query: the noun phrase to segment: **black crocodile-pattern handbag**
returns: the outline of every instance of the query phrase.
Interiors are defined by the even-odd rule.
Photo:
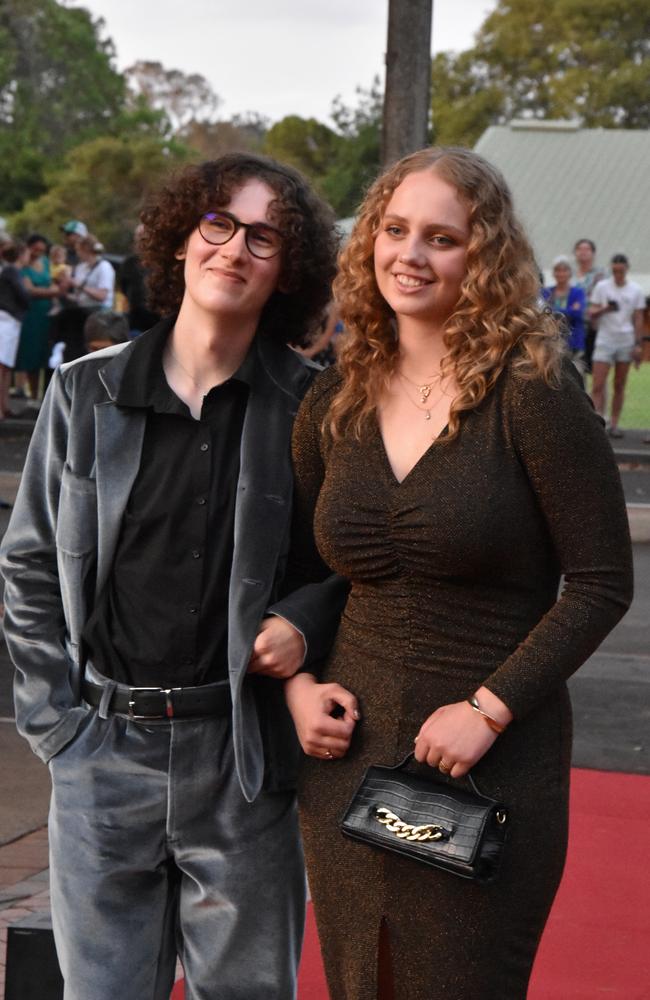
[[[478,882],[489,882],[496,877],[506,836],[508,821],[506,806],[484,795],[479,791],[470,775],[465,776],[471,788],[443,778],[431,767],[426,777],[403,769],[414,758],[412,753],[396,766],[370,765],[350,801],[340,824],[342,833],[366,844],[401,854],[414,860]]]

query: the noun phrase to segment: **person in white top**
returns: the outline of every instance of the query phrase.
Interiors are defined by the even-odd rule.
[[[80,239],[77,248],[80,260],[75,266],[71,276],[63,277],[59,282],[60,293],[63,298],[63,309],[51,319],[51,339],[55,346],[49,363],[50,367],[55,367],[62,361],[71,361],[85,354],[83,331],[85,321],[92,312],[101,309],[111,309],[114,300],[115,272],[110,262],[100,256],[102,248],[95,236],[89,234]]]
[[[76,265],[69,283],[73,297],[78,305],[84,307],[101,306],[109,310],[113,304],[115,280],[115,271],[110,263],[99,256],[97,240],[94,236],[88,235],[80,240],[78,247],[80,263]]]
[[[623,433],[618,424],[624,400],[626,382],[631,362],[638,368],[641,360],[643,313],[645,302],[642,290],[636,283],[627,280],[629,261],[624,254],[615,254],[611,260],[611,277],[598,282],[590,296],[588,315],[592,321],[597,321],[598,328],[592,362],[593,375],[591,397],[597,412],[605,416],[607,398],[607,381],[610,368],[614,366],[614,376],[609,433],[613,438],[623,438]]]

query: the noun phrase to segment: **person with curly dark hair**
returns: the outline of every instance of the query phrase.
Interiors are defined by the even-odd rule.
[[[189,995],[207,1000],[290,1000],[294,995],[304,916],[305,884],[294,797],[298,745],[283,695],[283,680],[325,656],[336,628],[345,587],[311,551],[288,560],[293,487],[289,445],[294,414],[317,369],[286,344],[298,343],[330,297],[335,241],[331,215],[296,171],[261,157],[236,154],[186,169],[152,197],[143,214],[142,257],[151,277],[152,306],[166,316],[142,336],[62,366],[54,376],[38,421],[3,554],[7,640],[16,666],[17,727],[52,771],[53,793],[50,823],[52,915],[67,1000],[168,1000],[179,952]]]
[[[196,227],[198,221],[217,206],[228,204],[234,190],[256,177],[273,192],[270,207],[270,216],[277,231],[283,234],[280,281],[264,306],[261,319],[265,332],[281,342],[303,346],[313,321],[322,313],[331,296],[329,283],[333,278],[332,262],[337,246],[330,210],[316,197],[297,172],[266,157],[235,153],[187,168],[151,198],[142,215],[143,229],[138,238],[138,247],[142,262],[147,269],[151,303],[161,314],[178,311],[185,293],[184,259],[178,255],[178,241],[187,239]]]

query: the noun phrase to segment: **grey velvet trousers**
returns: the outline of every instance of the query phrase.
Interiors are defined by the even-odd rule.
[[[229,720],[218,718],[135,723],[122,716],[101,717],[91,709],[74,739],[50,761],[53,789],[49,822],[52,913],[56,944],[65,983],[64,1000],[169,1000],[177,953],[184,965],[187,1000],[293,1000],[304,924],[305,880],[293,793],[264,793],[251,805],[244,800],[235,773]]]

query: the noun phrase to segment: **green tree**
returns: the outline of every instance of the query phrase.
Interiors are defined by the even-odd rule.
[[[45,190],[45,174],[48,166],[57,164],[68,150],[78,143],[113,129],[124,105],[125,82],[112,66],[114,51],[111,41],[102,37],[103,22],[92,18],[86,9],[64,7],[55,0],[2,0],[0,7],[0,164],[0,208],[4,211],[16,210],[27,199]]]
[[[495,11],[483,23],[473,48],[457,56],[445,52],[434,59],[432,67],[432,107],[435,141],[473,143],[488,125],[503,123],[515,117],[578,119],[585,127],[650,128],[650,8],[646,0],[500,0]]]
[[[503,121],[503,93],[501,88],[488,82],[474,58],[474,49],[457,55],[444,52],[435,56],[432,62],[432,116],[435,142],[440,145],[450,145],[459,144],[473,146],[488,125]]]
[[[312,180],[318,182],[334,163],[341,140],[335,132],[326,125],[313,118],[306,119],[296,115],[289,115],[273,125],[267,133],[264,142],[265,152],[279,160],[286,162],[296,167]]]
[[[338,154],[334,163],[321,182],[323,192],[339,215],[345,217],[354,214],[367,188],[379,173],[381,161],[381,133],[383,106],[383,95],[378,76],[369,89],[357,88],[358,102],[353,106],[346,105],[337,97],[333,103],[331,114],[342,140],[338,148]]]
[[[293,164],[311,180],[321,195],[327,199],[339,216],[347,216],[354,213],[368,184],[376,177],[380,166],[381,129],[383,96],[377,77],[369,89],[357,88],[357,104],[346,105],[339,96],[333,101],[331,115],[335,128],[331,128],[315,119],[306,119],[293,115],[286,117],[271,127],[265,136],[264,151],[280,160]]]
[[[23,234],[35,229],[59,241],[61,222],[69,218],[81,218],[111,252],[125,252],[129,249],[141,206],[149,190],[173,169],[191,157],[190,150],[175,141],[167,142],[148,134],[140,135],[134,134],[129,138],[107,136],[88,141],[68,153],[63,169],[57,171],[47,192],[26,204],[21,211],[8,220],[12,232]]]

